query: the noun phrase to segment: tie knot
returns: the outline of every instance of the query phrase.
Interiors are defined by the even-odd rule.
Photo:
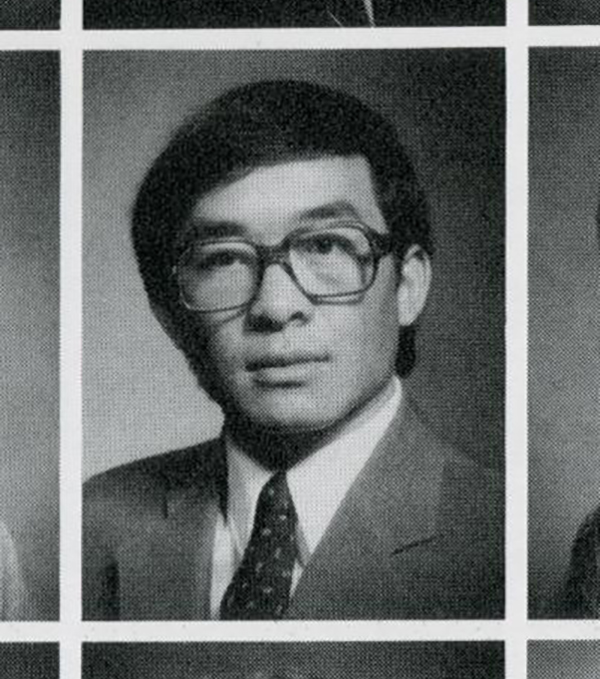
[[[292,498],[288,487],[286,473],[282,471],[275,474],[264,485],[258,498],[255,516],[255,525],[267,523],[273,523],[281,529],[288,532],[295,528],[296,522],[296,516]]]

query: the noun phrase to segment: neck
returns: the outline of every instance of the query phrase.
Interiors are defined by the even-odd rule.
[[[368,420],[394,395],[395,382],[391,379],[366,402],[355,408],[329,427],[313,430],[288,430],[262,426],[247,419],[240,413],[233,411],[227,413],[225,419],[225,428],[228,434],[243,451],[264,467],[271,470],[289,469],[343,434],[359,427]]]

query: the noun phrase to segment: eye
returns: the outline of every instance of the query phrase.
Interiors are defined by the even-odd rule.
[[[325,255],[330,254],[337,250],[346,250],[347,247],[342,239],[336,235],[330,234],[316,234],[302,240],[300,246],[305,252],[313,254]]]
[[[201,244],[196,247],[192,259],[193,265],[197,270],[205,272],[213,272],[240,265],[247,265],[252,258],[252,252],[249,252],[246,247],[241,245],[235,246],[210,243],[208,244]]]
[[[240,260],[238,253],[231,251],[218,251],[220,252],[204,253],[201,254],[197,261],[198,266],[203,269],[220,268],[231,266]]]

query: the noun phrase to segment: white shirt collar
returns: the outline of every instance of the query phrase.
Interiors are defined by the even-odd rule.
[[[341,434],[288,471],[287,475],[288,483],[294,502],[298,518],[300,561],[304,566],[316,547],[353,482],[383,436],[400,406],[402,395],[402,386],[398,378],[394,377],[386,389],[368,411],[351,421]],[[242,555],[252,531],[256,504],[262,487],[272,475],[272,471],[266,469],[244,453],[229,436],[225,435],[228,470],[228,506],[227,523],[238,555]]]

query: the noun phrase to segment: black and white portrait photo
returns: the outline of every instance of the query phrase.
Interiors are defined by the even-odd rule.
[[[504,57],[500,50],[385,51],[362,52],[88,53],[85,61],[84,180],[84,451],[83,602],[85,619],[396,619],[498,618],[503,616],[504,228]]]
[[[2,34],[2,30],[46,30],[59,28],[60,8],[60,0],[1,0],[0,5],[0,41]]]
[[[374,27],[407,26],[469,26],[502,25],[505,20],[505,0],[417,0],[411,3],[398,0],[248,0],[242,3],[231,0],[172,0],[165,2],[158,0],[83,0],[85,27],[90,29],[249,28]]]
[[[528,679],[589,679],[594,679],[600,675],[600,642],[594,641],[560,640],[562,641],[533,641],[528,643]]]
[[[600,437],[600,224],[600,49],[536,49],[531,53],[529,279],[530,283],[529,330],[529,470],[530,613],[532,617],[600,618],[600,467],[599,463]]]
[[[540,25],[600,25],[600,4],[595,0],[530,0],[530,23]]]
[[[0,52],[0,145],[0,206],[2,243],[0,249],[0,359],[2,384],[0,390],[0,438],[2,449],[0,460],[0,620],[56,619],[58,615],[59,526],[58,521],[59,392],[58,357],[59,325],[59,66],[58,53],[38,52]]]
[[[59,679],[59,653],[58,644],[54,643],[0,643],[0,676],[12,679]]]
[[[398,679],[504,679],[504,644],[491,642],[479,643],[422,642],[402,643],[357,643],[305,642],[301,643],[90,643],[84,644],[82,679],[161,679],[168,677],[178,679]]]

